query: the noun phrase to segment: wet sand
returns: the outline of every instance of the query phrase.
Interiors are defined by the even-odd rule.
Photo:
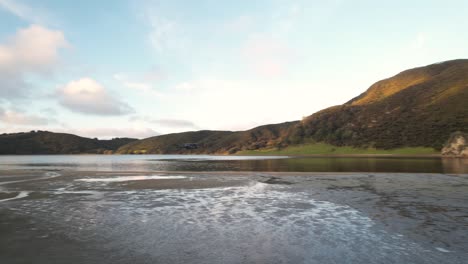
[[[299,173],[267,172],[124,172],[14,170],[0,172],[0,263],[252,263],[466,263],[468,243],[468,175],[397,173]],[[140,176],[139,180],[115,181],[118,177]],[[167,178],[147,179],[143,176],[159,175]],[[27,193],[26,197],[11,199],[22,193]],[[94,183],[88,179],[102,179]]]

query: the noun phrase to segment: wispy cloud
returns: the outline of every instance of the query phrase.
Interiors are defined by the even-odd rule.
[[[0,8],[1,8],[26,21],[39,24],[54,24],[51,18],[51,16],[46,10],[38,8],[34,8],[28,5],[24,4],[19,1],[15,0],[0,0]]]

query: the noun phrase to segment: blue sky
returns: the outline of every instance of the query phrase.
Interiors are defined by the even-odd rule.
[[[0,0],[0,132],[28,131],[37,129],[75,133],[80,135],[104,138],[120,136],[145,137],[159,134],[202,129],[241,130],[269,123],[298,120],[323,108],[343,103],[363,92],[373,83],[406,69],[452,59],[468,58],[468,1],[356,1],[339,0],[325,1],[297,0],[221,1],[217,0],[181,1],[58,1]]]

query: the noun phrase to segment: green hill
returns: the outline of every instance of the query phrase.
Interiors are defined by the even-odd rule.
[[[126,144],[136,140],[137,139],[125,138],[116,138],[109,140],[102,140],[86,138],[70,134],[60,133],[56,133],[45,131],[32,131],[30,132],[22,133],[4,134],[0,135],[0,154],[70,154],[93,153],[99,154],[111,152]]]
[[[455,60],[413,69],[405,71],[387,79],[378,82],[373,85],[364,93],[343,105],[326,109],[305,118],[297,128],[301,137],[325,142],[339,146],[372,147],[384,149],[403,147],[431,147],[439,150],[454,131],[468,131],[468,60]]]
[[[225,131],[203,131],[178,133],[154,137],[133,142],[118,149],[116,153],[217,153],[221,154],[244,153],[284,153],[293,154],[388,153],[429,154],[441,149],[452,132],[459,131],[468,132],[468,60],[453,60],[408,70],[374,84],[365,92],[345,104],[324,109],[300,121],[262,126],[246,131],[235,132]],[[184,148],[185,143],[196,143],[197,149]]]

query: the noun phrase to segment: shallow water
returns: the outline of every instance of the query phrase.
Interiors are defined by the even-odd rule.
[[[128,190],[118,186],[110,185],[110,181],[71,181],[63,180],[49,184],[39,183],[38,189],[47,194],[45,198],[16,200],[1,204],[2,219],[1,258],[6,261],[1,263],[52,263],[59,260],[68,263],[458,263],[460,251],[455,255],[449,250],[416,243],[400,234],[389,232],[366,215],[348,206],[315,199],[312,192],[295,190],[285,185],[272,185],[253,181],[245,186],[188,190]],[[5,225],[15,228],[21,227],[13,234],[5,230]],[[27,224],[20,226],[12,216],[26,220]],[[32,248],[42,252],[40,256],[29,253]],[[129,176],[124,176],[122,180],[131,180]]]
[[[330,168],[327,161],[278,157],[266,158],[199,156],[89,156],[5,156],[0,158],[0,192],[12,195],[0,201],[0,263],[251,263],[464,263],[468,256],[463,249],[466,245],[468,218],[467,197],[468,175],[418,174],[338,174],[303,174],[255,172],[244,173],[235,171],[283,170],[296,171]],[[403,170],[411,164],[439,164],[440,159],[384,159],[359,161],[353,168],[357,170],[392,168],[389,164],[399,164]],[[353,160],[333,160],[333,168],[347,171]],[[231,168],[229,173],[215,172]]]

